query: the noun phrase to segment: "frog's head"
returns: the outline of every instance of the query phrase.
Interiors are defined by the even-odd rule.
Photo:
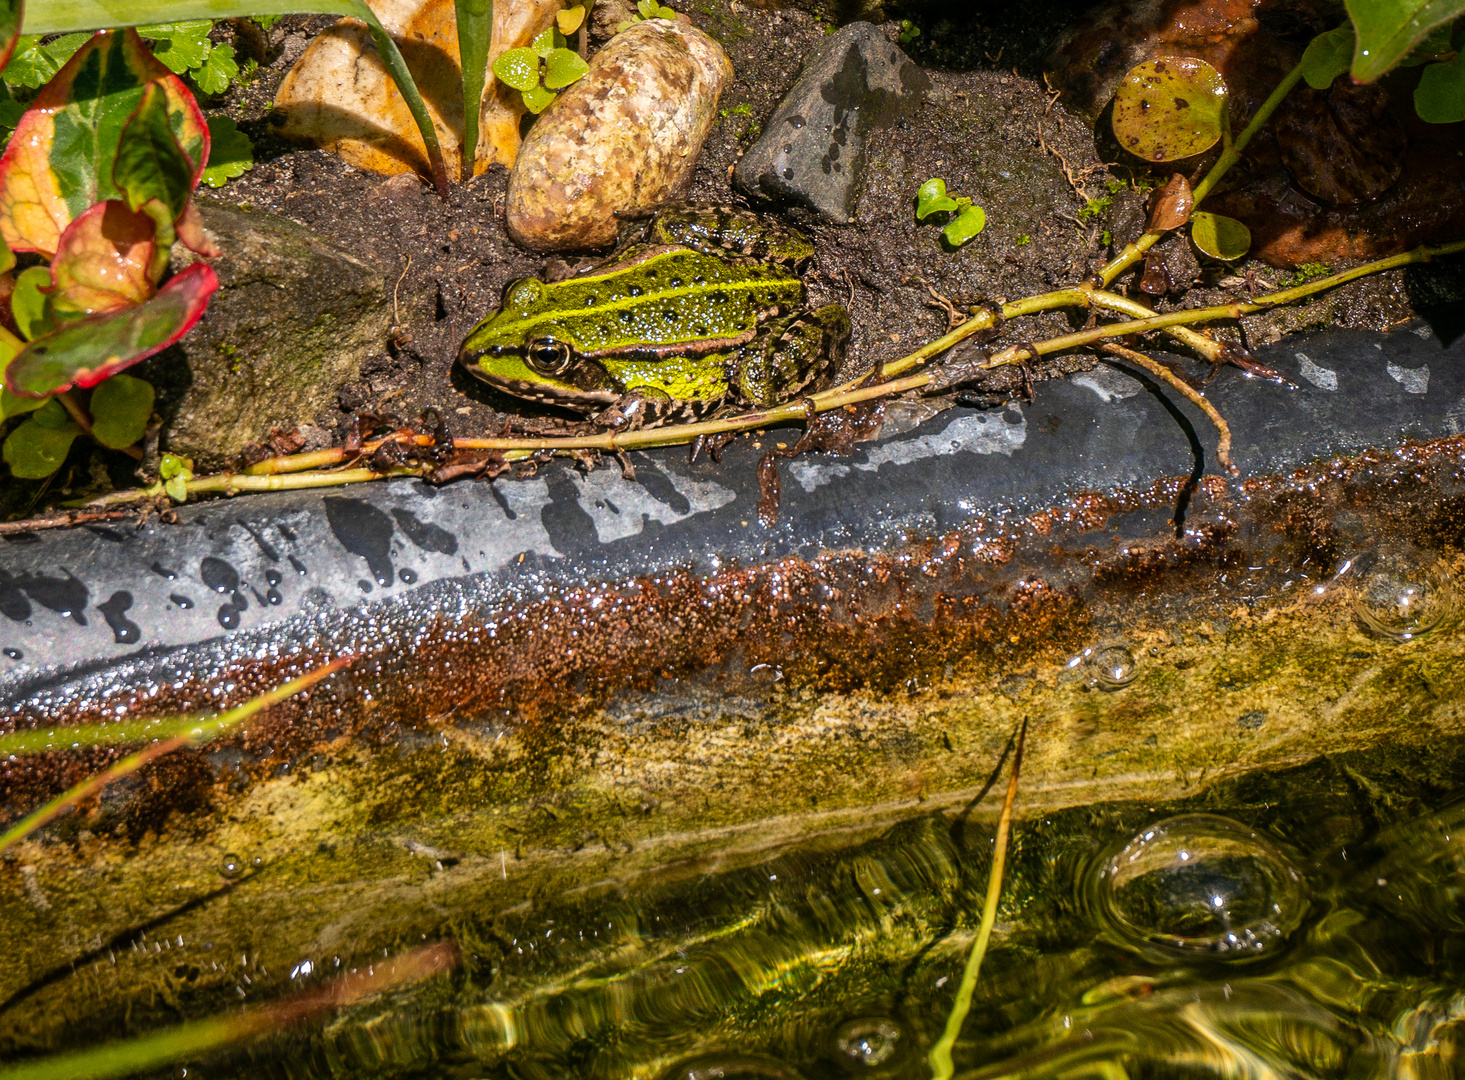
[[[499,310],[482,321],[468,336],[459,351],[458,360],[467,370],[497,389],[517,397],[586,412],[599,411],[621,396],[618,387],[600,364],[581,355],[568,321],[555,318],[554,286],[535,279],[523,279],[507,284]]]

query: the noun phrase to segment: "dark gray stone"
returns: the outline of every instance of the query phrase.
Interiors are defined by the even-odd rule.
[[[763,135],[740,161],[734,172],[734,184],[753,198],[803,206],[832,223],[849,223],[853,218],[865,165],[865,146],[867,133],[917,109],[930,85],[929,78],[873,25],[866,22],[854,22],[840,29],[809,56],[800,77],[766,123]]]
[[[385,350],[391,319],[389,292],[381,274],[327,239],[286,218],[213,200],[199,199],[202,221],[223,253],[212,261],[221,285],[199,325],[176,347],[159,357],[149,374],[160,390],[159,411],[165,418],[161,448],[192,458],[200,468],[216,469],[248,443],[264,440],[272,426],[295,427],[333,409],[339,388],[358,377],[362,361]],[[174,250],[175,270],[192,259],[181,245]]]

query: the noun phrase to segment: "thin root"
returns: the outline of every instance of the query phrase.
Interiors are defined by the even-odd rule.
[[[1202,410],[1212,422],[1218,432],[1217,459],[1229,475],[1237,475],[1239,471],[1232,461],[1230,455],[1231,435],[1226,421],[1206,398],[1168,368],[1144,354],[1115,343],[1106,343],[1100,347],[1104,352],[1117,356],[1145,369],[1172,387]]]

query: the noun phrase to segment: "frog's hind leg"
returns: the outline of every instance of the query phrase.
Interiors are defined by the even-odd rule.
[[[807,310],[769,321],[742,351],[729,381],[741,400],[752,406],[767,407],[795,398],[809,388],[822,388],[834,375],[842,362],[851,331],[849,313],[837,303],[814,310]]]
[[[721,257],[737,256],[752,262],[771,262],[793,267],[804,266],[815,254],[814,244],[801,231],[739,208],[722,206],[691,207],[682,206],[662,209],[640,234],[648,242],[686,247],[703,254]]]

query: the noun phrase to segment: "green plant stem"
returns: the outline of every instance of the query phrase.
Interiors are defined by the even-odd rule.
[[[969,1010],[980,970],[994,925],[1002,886],[1013,808],[1016,796],[1027,727],[1026,717],[1018,735],[1012,770],[995,837],[992,862],[980,926],[967,961],[961,982],[943,1033],[930,1050],[928,1058],[934,1080],[949,1080],[954,1071],[951,1052]]]
[[[186,730],[154,743],[145,749],[127,757],[100,773],[83,781],[24,817],[0,835],[0,852],[20,841],[53,819],[67,808],[113,781],[136,771],[148,763],[179,748],[206,742],[228,727],[313,685],[351,662],[351,658],[342,658],[327,664],[213,718],[199,721]]]
[[[455,0],[455,14],[463,83],[464,135],[461,151],[460,182],[467,182],[474,176],[480,125],[483,88],[486,80],[493,21],[493,0]]]
[[[217,20],[226,18],[305,13],[326,13],[355,17],[365,22],[386,68],[403,97],[423,139],[434,186],[442,199],[448,197],[448,179],[441,147],[427,107],[394,40],[364,0],[262,0],[94,0],[48,0],[28,4],[24,12],[22,34],[66,33],[200,19]]]
[[[1251,140],[1302,78],[1303,70],[1300,61],[1283,79],[1257,111],[1243,131],[1228,145],[1200,183],[1193,188],[1194,207],[1198,209],[1202,201],[1236,163]],[[1128,245],[1095,275],[1099,281],[1098,288],[1106,288],[1122,273],[1137,262],[1167,232],[1148,232]]]

